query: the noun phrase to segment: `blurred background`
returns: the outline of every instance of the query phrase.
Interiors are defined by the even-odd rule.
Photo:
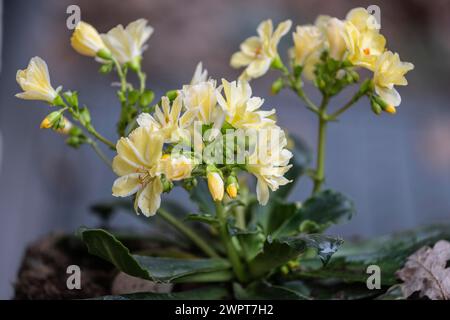
[[[349,223],[331,229],[330,233],[347,237],[354,236],[367,237],[432,223],[448,222],[450,215],[450,34],[450,2],[442,0],[370,1],[264,0],[230,1],[213,0],[205,1],[145,0],[109,1],[42,0],[38,1],[3,1],[0,101],[0,298],[10,298],[13,292],[12,285],[26,245],[39,237],[56,230],[73,232],[81,225],[96,226],[99,221],[88,212],[89,205],[96,201],[111,199],[111,185],[115,177],[87,146],[77,150],[66,147],[62,137],[52,132],[38,129],[40,122],[50,109],[42,103],[21,101],[13,97],[20,90],[15,80],[16,71],[25,67],[31,57],[38,55],[48,62],[53,85],[79,91],[81,101],[90,107],[97,129],[112,140],[116,139],[114,127],[119,108],[111,82],[116,81],[112,76],[102,76],[97,72],[98,64],[91,59],[80,56],[71,49],[69,41],[71,31],[66,28],[66,8],[73,3],[80,6],[82,19],[96,26],[99,31],[105,32],[119,23],[125,24],[142,16],[156,29],[144,57],[144,68],[148,75],[148,86],[160,94],[188,82],[197,63],[201,60],[213,78],[235,79],[240,72],[229,67],[229,59],[244,38],[253,35],[260,20],[271,18],[276,22],[289,18],[296,24],[313,23],[316,15],[325,14],[343,18],[352,7],[375,5],[380,6],[382,31],[388,40],[388,48],[399,52],[402,60],[413,62],[416,68],[407,76],[410,86],[399,89],[403,100],[396,116],[374,116],[367,100],[363,100],[342,117],[340,122],[329,126],[326,185],[347,194],[355,201],[358,213]],[[316,138],[316,120],[288,90],[275,97],[269,95],[270,83],[275,78],[272,74],[252,82],[255,94],[266,98],[265,109],[277,107],[279,122],[293,134],[301,136],[314,148]],[[300,200],[310,192],[311,186],[306,179],[298,182],[292,200]],[[134,217],[122,215],[114,218],[114,225],[135,225]],[[331,101],[334,106],[341,106],[353,94],[351,90]],[[182,190],[171,193],[170,197],[186,204],[188,197]],[[284,54],[292,42],[289,35],[281,43],[280,53]],[[308,89],[313,99],[319,98],[313,90]]]

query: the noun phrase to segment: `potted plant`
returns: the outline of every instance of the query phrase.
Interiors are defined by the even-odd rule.
[[[190,83],[168,92],[156,101],[154,91],[146,87],[146,75],[141,66],[144,50],[153,30],[143,18],[124,26],[120,25],[101,35],[94,27],[84,22],[78,23],[71,40],[73,48],[82,55],[95,58],[104,74],[116,73],[120,83],[117,93],[121,111],[117,124],[118,141],[111,141],[97,131],[87,106],[81,103],[77,92],[52,88],[46,62],[38,57],[32,58],[27,68],[17,72],[17,81],[23,90],[17,98],[46,101],[54,110],[41,122],[41,127],[65,135],[69,146],[77,148],[87,144],[118,176],[112,187],[112,195],[121,199],[93,206],[94,211],[107,218],[118,207],[137,213],[147,223],[152,223],[155,215],[165,220],[182,237],[175,241],[153,235],[125,234],[122,230],[79,228],[76,238],[59,235],[51,246],[70,248],[94,263],[84,269],[102,271],[104,285],[90,292],[92,298],[109,299],[179,299],[183,298],[236,299],[263,299],[372,298],[404,298],[416,291],[431,298],[446,298],[447,291],[430,294],[430,288],[411,287],[411,273],[418,272],[411,257],[402,272],[396,274],[415,251],[450,236],[450,230],[447,226],[431,227],[365,242],[353,243],[325,233],[330,226],[351,218],[355,211],[353,202],[340,192],[324,188],[327,125],[332,125],[360,99],[367,98],[374,114],[395,114],[401,98],[394,86],[407,85],[405,74],[414,68],[412,64],[401,61],[398,54],[388,50],[376,20],[364,8],[355,8],[343,19],[320,16],[314,25],[296,26],[287,64],[277,50],[279,41],[291,30],[292,21],[286,20],[275,27],[269,19],[258,25],[257,34],[245,40],[231,59],[231,67],[246,67],[237,81],[213,80],[199,63]],[[287,135],[277,124],[276,114],[284,109],[266,109],[263,98],[252,96],[251,81],[266,74],[270,69],[279,74],[271,89],[274,95],[291,89],[318,120],[318,139],[314,166],[311,150],[298,138]],[[163,195],[175,188],[184,188],[199,208],[192,214],[178,204],[164,200]],[[289,202],[288,196],[301,176],[312,179],[314,186],[310,196],[301,202]],[[357,86],[354,94],[346,105],[334,108],[331,104],[333,98],[349,86]],[[304,90],[304,81],[311,81],[323,97],[320,103],[313,102]],[[375,280],[372,289],[368,284],[368,266],[378,266],[382,273],[379,283]],[[136,284],[125,290],[109,290],[118,282]],[[108,148],[117,152],[111,161],[101,149]],[[425,260],[435,249],[416,253]],[[360,79],[361,68],[370,72],[368,79]],[[87,258],[79,240],[84,242],[92,258]],[[406,284],[398,286],[399,276]],[[106,266],[98,257],[109,262]]]

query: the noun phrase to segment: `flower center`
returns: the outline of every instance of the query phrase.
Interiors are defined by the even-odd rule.
[[[363,50],[364,54],[366,55],[370,55],[370,51],[371,53],[370,48],[366,48],[364,49]]]

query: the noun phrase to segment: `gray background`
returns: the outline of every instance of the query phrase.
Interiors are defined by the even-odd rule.
[[[119,23],[125,24],[139,17],[147,18],[155,29],[145,56],[145,68],[149,76],[149,86],[159,93],[179,86],[190,80],[195,64],[201,59],[213,77],[233,79],[240,73],[228,66],[229,58],[243,39],[253,34],[258,22],[269,17],[277,21],[290,17],[295,24],[311,23],[320,12],[342,18],[351,7],[378,4],[381,8],[382,32],[386,35],[390,49],[400,52],[402,59],[413,62],[417,68],[408,75],[409,87],[399,89],[403,99],[397,116],[373,116],[366,99],[343,116],[340,123],[330,125],[327,164],[327,185],[346,193],[355,200],[359,212],[350,223],[333,228],[330,232],[344,236],[354,235],[367,237],[436,222],[448,222],[450,206],[450,119],[449,100],[450,6],[448,1],[287,1],[117,1],[22,1],[4,1],[3,16],[3,51],[0,92],[0,127],[3,155],[0,163],[0,298],[9,298],[12,294],[12,286],[25,245],[49,232],[59,230],[73,232],[80,225],[94,226],[99,222],[87,212],[89,204],[95,201],[111,199],[110,190],[114,177],[87,146],[77,151],[64,146],[62,137],[37,127],[49,109],[43,103],[19,101],[13,97],[19,90],[15,80],[16,69],[25,67],[32,56],[39,55],[48,62],[53,84],[80,91],[82,101],[90,107],[98,131],[115,140],[114,125],[118,115],[118,104],[110,84],[115,79],[98,75],[96,62],[75,53],[69,46],[70,31],[65,27],[66,9],[69,4],[80,4],[83,19],[105,31]],[[275,97],[268,96],[268,90],[273,74],[253,83],[255,93],[266,98],[265,108],[278,108],[279,123],[293,134],[301,135],[311,146],[315,144],[316,121],[290,93]],[[300,200],[310,192],[311,185],[305,179],[297,185],[292,199]],[[121,216],[114,219],[116,225],[136,225],[134,218]],[[333,105],[342,105],[352,92],[346,92],[339,98],[332,100]],[[186,194],[178,190],[169,197],[186,202]],[[283,41],[281,53],[291,41],[289,36]]]

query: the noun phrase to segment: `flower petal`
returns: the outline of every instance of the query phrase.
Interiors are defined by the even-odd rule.
[[[141,186],[140,181],[140,174],[138,173],[134,173],[132,174],[126,175],[118,178],[115,181],[112,188],[112,192],[113,196],[118,197],[126,197],[131,195],[137,192]]]
[[[163,190],[163,186],[159,178],[155,178],[149,183],[146,186],[142,191],[137,198],[137,205],[143,214],[148,217],[155,215],[160,206],[161,202],[161,194]]]

